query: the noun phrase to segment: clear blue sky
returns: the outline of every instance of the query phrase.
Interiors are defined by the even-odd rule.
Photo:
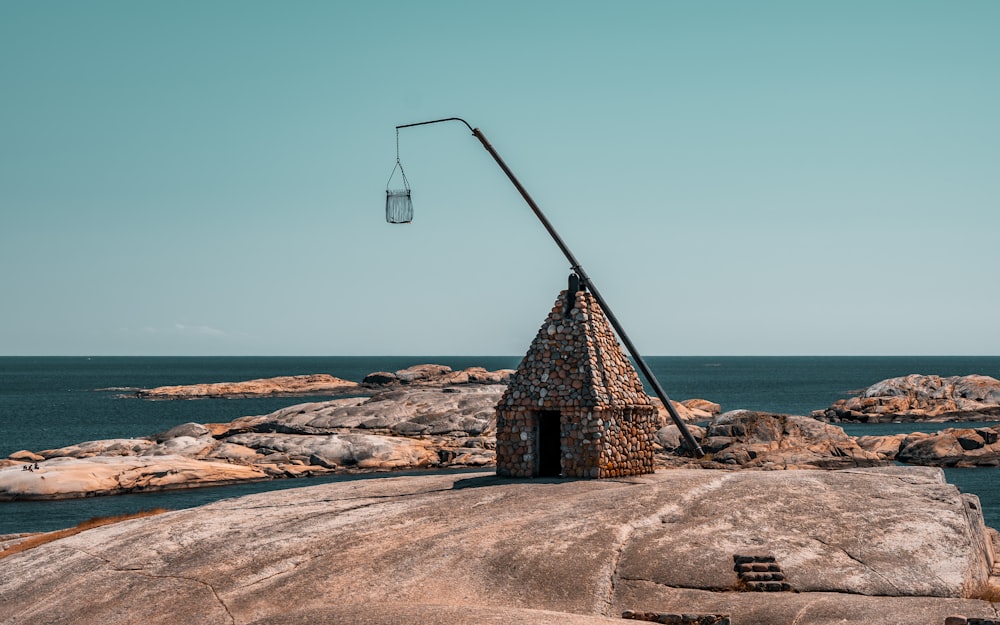
[[[395,160],[396,124],[460,115],[481,128],[540,203],[646,355],[1000,354],[1000,70],[1000,1],[903,1],[407,2],[95,2],[0,2],[0,355],[470,355],[523,354],[566,279],[569,267],[507,180],[462,124],[446,124],[401,131],[401,156],[413,189],[416,221],[407,227],[384,223],[384,187]]]

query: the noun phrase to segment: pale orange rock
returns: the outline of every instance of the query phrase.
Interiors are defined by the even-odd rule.
[[[693,399],[688,399],[681,402],[683,405],[690,409],[704,412],[714,416],[721,413],[721,408],[720,404],[704,399],[695,398]]]
[[[142,389],[136,392],[137,397],[147,399],[179,399],[276,396],[284,395],[339,394],[350,392],[358,388],[358,383],[326,374],[314,374],[310,375],[286,376],[237,382],[228,382],[160,387],[152,389]]]
[[[38,470],[28,471],[15,467],[0,468],[0,500],[73,498],[85,496],[153,491],[250,481],[267,478],[267,474],[260,468],[223,462],[201,460],[174,455],[170,456],[98,456],[83,458],[62,457],[41,462]]]

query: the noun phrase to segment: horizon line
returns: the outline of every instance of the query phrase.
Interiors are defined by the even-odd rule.
[[[339,354],[318,355],[296,354],[0,354],[0,358],[523,358],[523,355],[500,354]],[[1000,354],[643,354],[643,358],[998,358]]]

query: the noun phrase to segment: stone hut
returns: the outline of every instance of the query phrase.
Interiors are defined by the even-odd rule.
[[[637,373],[624,354],[606,317],[592,294],[573,286],[561,293],[496,407],[497,435],[497,475],[516,477],[553,476],[604,478],[653,473],[655,431],[659,428],[657,410],[645,393]]]

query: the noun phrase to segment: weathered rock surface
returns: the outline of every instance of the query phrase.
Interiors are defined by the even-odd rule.
[[[332,395],[349,393],[358,389],[358,383],[325,374],[314,374],[310,375],[284,376],[238,382],[227,382],[172,386],[164,386],[151,389],[140,389],[135,392],[137,397],[145,399],[186,399],[209,398],[241,398],[250,397],[315,395],[320,394]]]
[[[300,464],[316,465],[329,469],[344,467],[384,470],[422,468],[440,465],[439,457],[435,450],[429,449],[427,445],[409,439],[361,434],[301,435],[293,434],[265,434],[247,433],[228,437],[225,442],[256,450],[258,454],[265,449],[269,454],[282,454],[291,462],[298,460]]]
[[[489,371],[481,367],[473,367],[458,371],[454,371],[449,367],[443,365],[426,364],[414,366],[395,372],[394,378],[387,385],[401,384],[406,385],[435,386],[445,386],[461,384],[506,384],[514,372],[514,369],[504,369],[493,371]]]
[[[836,402],[828,409],[814,412],[813,416],[828,421],[852,421],[872,423],[920,421],[933,422],[958,421],[980,421],[1000,417],[1000,381],[988,376],[974,375],[946,377],[913,374],[881,381],[867,388],[858,396]]]
[[[188,437],[199,438],[211,434],[211,432],[206,426],[196,423],[190,422],[173,427],[164,432],[157,434],[152,437],[156,442],[163,442],[174,438],[183,437]]]
[[[44,460],[44,457],[29,450],[20,450],[9,455],[8,458],[13,461],[28,462],[35,462]]]
[[[60,457],[41,462],[38,469],[29,472],[13,466],[0,469],[0,501],[15,499],[59,499],[218,485],[266,479],[269,475],[259,468],[216,461],[207,461],[175,455],[143,456],[108,456]]]
[[[664,450],[672,454],[683,453],[687,450],[683,436],[677,426],[672,423],[659,429],[656,434],[656,441]],[[703,440],[705,433],[705,428],[695,425],[688,424],[687,428],[689,432],[696,441]]]
[[[672,401],[675,410],[683,422],[690,423],[705,421],[713,418],[714,414],[701,408],[693,408],[688,406],[688,402],[692,402],[693,405],[704,405],[699,402],[712,403],[705,400],[686,400],[683,402]],[[659,422],[663,424],[669,424],[673,423],[672,419],[670,415],[659,398],[650,396],[649,400],[657,409]]]
[[[1000,427],[958,429],[952,428],[933,433],[924,433],[916,432],[905,435],[901,441],[895,459],[901,462],[920,465],[952,467],[1000,466]]]
[[[866,436],[856,438],[859,446],[888,460],[926,466],[949,467],[991,467],[1000,466],[1000,426],[974,428],[950,428],[933,433],[914,432],[883,436]]]
[[[106,440],[87,441],[57,449],[40,451],[39,455],[45,459],[64,458],[85,458],[99,456],[133,456],[140,455],[156,447],[156,443],[146,439],[104,439]]]
[[[994,618],[992,604],[971,598],[987,587],[992,559],[981,518],[955,487],[945,484],[938,469],[892,468],[875,470],[750,472],[674,471],[617,480],[501,480],[488,473],[368,479],[266,493],[102,527],[0,559],[0,607],[3,623],[84,625],[225,623],[282,625],[324,623],[603,623],[627,610],[684,613],[730,613],[735,624],[942,623],[948,614]],[[773,555],[796,592],[739,592],[732,556],[743,552]]]
[[[326,433],[348,429],[357,429],[410,435],[415,434],[444,434],[459,432],[466,436],[477,436],[494,430],[494,407],[505,388],[501,385],[476,385],[465,387],[443,388],[403,388],[384,391],[369,398],[361,397],[300,404],[262,416],[241,418],[230,422],[228,430],[216,436],[245,431],[283,431],[289,433]]]
[[[806,417],[741,410],[735,410],[719,415],[703,429],[689,428],[709,457],[701,462],[702,467],[715,468],[733,467],[771,469],[836,469],[879,466],[890,463],[885,458],[864,449],[840,428]],[[669,426],[658,433],[658,440],[667,452],[685,454],[687,447],[680,435]],[[690,464],[682,458],[668,459],[670,465]]]
[[[720,404],[703,399],[696,398],[682,401],[681,403],[686,407],[693,411],[700,411],[714,417],[722,412]]]
[[[859,446],[867,451],[878,454],[881,457],[889,461],[895,460],[901,445],[907,434],[901,434],[878,436],[874,435],[870,436],[862,436],[855,439]]]

